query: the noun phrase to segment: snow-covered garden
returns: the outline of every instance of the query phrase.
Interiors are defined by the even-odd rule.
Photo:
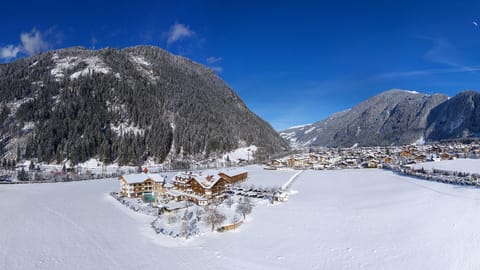
[[[247,197],[239,196],[231,196],[221,203],[207,206],[198,206],[194,204],[189,204],[175,211],[166,211],[162,214],[157,216],[151,224],[152,228],[159,234],[170,236],[175,238],[180,237],[187,239],[201,234],[210,230],[225,231],[231,227],[236,229],[242,224],[244,219],[252,212],[256,202]]]
[[[177,201],[169,199],[161,194],[157,197],[153,197],[150,202],[145,202],[139,198],[130,198],[121,196],[118,192],[110,192],[111,196],[128,208],[135,212],[145,214],[153,217],[151,224],[152,229],[157,233],[175,238],[182,237],[187,239],[201,235],[206,232],[215,230],[223,232],[238,228],[252,211],[255,205],[268,204],[274,204],[278,199],[279,194],[289,192],[285,186],[290,183],[299,173],[294,171],[282,172],[272,172],[263,170],[261,166],[252,165],[247,167],[250,174],[251,174],[247,181],[228,187],[224,201],[218,201],[205,206],[200,206],[188,201]],[[172,179],[166,181],[172,181]]]

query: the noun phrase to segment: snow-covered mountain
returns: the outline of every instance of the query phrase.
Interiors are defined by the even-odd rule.
[[[425,138],[430,139],[425,132],[426,128],[434,119],[427,121],[430,111],[448,99],[447,95],[439,94],[429,95],[411,91],[394,89],[379,94],[359,104],[351,109],[334,114],[328,118],[312,124],[300,127],[287,129],[279,134],[295,147],[322,146],[339,147],[389,145],[397,145],[408,144],[421,141]]]
[[[480,93],[473,91],[464,91],[449,99],[432,110],[428,117],[428,124],[426,132],[426,138],[433,141],[444,140],[454,138],[470,138],[468,137],[480,138]]]
[[[50,51],[0,66],[0,154],[14,159],[18,154],[23,158],[37,158],[41,161],[61,161],[68,159],[76,163],[95,157],[108,162],[116,161],[122,164],[138,164],[149,157],[153,157],[160,162],[169,157],[207,157],[212,153],[224,153],[242,147],[254,145],[258,147],[257,155],[288,150],[288,144],[262,119],[250,111],[237,94],[210,69],[189,59],[171,54],[157,47],[149,46],[138,46],[121,50],[113,49],[89,50],[79,47]]]

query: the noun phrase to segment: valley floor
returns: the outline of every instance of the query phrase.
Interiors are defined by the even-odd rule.
[[[258,205],[237,232],[210,233],[188,240],[171,238],[156,234],[150,227],[151,217],[130,211],[107,194],[120,188],[116,179],[65,183],[0,186],[0,269],[250,269],[478,269],[480,253],[480,189],[449,185],[403,177],[386,170],[305,171],[293,184],[292,193],[287,203],[272,205]],[[286,181],[294,172],[280,176]],[[263,175],[256,168],[252,175]]]

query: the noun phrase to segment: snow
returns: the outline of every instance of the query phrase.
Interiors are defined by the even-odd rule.
[[[73,167],[81,173],[86,173],[87,171],[96,174],[110,174],[114,173],[123,174],[129,174],[137,172],[139,166],[120,166],[116,163],[105,165],[99,159],[92,158],[82,163],[80,163],[74,166],[67,160],[64,161],[64,163],[57,164],[34,163],[40,166],[44,171],[49,172],[61,171],[65,162],[66,167]],[[29,162],[24,164],[29,165]]]
[[[35,67],[38,63],[39,61],[38,60],[36,61],[30,65],[30,68]]]
[[[345,170],[341,171],[306,171],[292,184],[297,193],[290,195],[289,202],[275,205],[257,205],[242,226],[234,231],[222,233],[208,233],[186,240],[156,234],[151,227],[152,217],[134,212],[107,194],[120,188],[117,180],[100,180],[54,184],[0,185],[0,269],[158,269],[159,265],[164,269],[403,269],[475,269],[478,265],[480,234],[480,216],[480,190],[414,179],[379,170]]]
[[[90,168],[94,168],[99,167],[103,165],[103,163],[97,159],[92,158],[82,163],[78,164],[78,166],[83,167]]]
[[[238,162],[240,160],[252,160],[254,154],[257,150],[257,146],[253,145],[252,145],[245,147],[241,147],[234,150],[223,155],[222,160],[226,160],[228,155],[230,161],[234,162]]]
[[[288,141],[291,147],[295,148],[299,146],[298,142],[297,141],[296,132],[294,131],[290,132],[281,132],[280,135],[282,138]]]
[[[309,124],[299,125],[290,127],[285,130],[295,129],[302,128],[312,125],[311,123]]]
[[[292,131],[293,132],[284,132],[280,133],[281,136],[286,139],[295,139],[296,141],[295,135],[296,137],[296,132]]]
[[[252,165],[245,167],[248,172],[248,177],[246,181],[240,184],[247,186],[254,185],[258,187],[280,187],[292,177],[298,171],[292,170],[264,170],[263,167],[256,165]]]
[[[33,122],[24,122],[24,125],[22,129],[24,131],[34,130],[32,129],[35,127],[35,123]]]
[[[111,72],[111,70],[99,57],[95,56],[93,57],[89,57],[81,60],[88,66],[81,70],[76,72],[70,75],[70,79],[76,79],[82,76],[91,75],[94,73],[98,73],[107,74]]]
[[[244,169],[240,168],[233,168],[229,169],[223,170],[221,172],[228,176],[234,176],[245,173],[248,173],[248,171]]]
[[[310,139],[304,143],[302,143],[302,146],[307,146],[311,144],[312,143],[317,140],[317,137],[312,137],[314,138]]]
[[[151,64],[145,60],[146,59],[141,56],[131,56],[131,58],[135,63],[147,66],[150,66]]]
[[[405,92],[413,94],[422,94],[416,91],[405,90]]]
[[[305,131],[304,133],[307,134],[315,130],[317,128],[315,127],[311,127],[311,128]]]
[[[141,73],[147,78],[151,81],[154,82],[158,77],[155,76],[153,70],[150,69],[151,65],[151,63],[147,61],[144,57],[136,55],[130,55],[130,58],[132,62],[136,64],[135,66],[137,70]]]
[[[413,165],[414,168],[421,169],[422,167],[426,170],[431,170],[435,169],[453,171],[457,171],[471,173],[475,173],[480,174],[480,159],[456,159],[452,160],[445,160],[441,161],[433,162],[418,163]]]
[[[123,179],[125,179],[127,183],[131,184],[135,183],[139,183],[143,182],[148,179],[151,179],[155,181],[156,182],[161,182],[165,181],[165,176],[164,176],[160,174],[140,173],[136,173],[138,174],[131,174],[125,175],[124,174]]]
[[[33,97],[28,97],[20,99],[13,101],[15,102],[10,102],[6,103],[6,105],[9,109],[11,111],[9,115],[10,116],[14,116],[22,104],[29,102],[33,100]]]
[[[52,57],[52,59],[55,63],[55,67],[52,68],[50,72],[52,76],[56,78],[57,81],[65,77],[65,72],[73,69],[83,62],[87,65],[85,68],[70,75],[70,79],[76,79],[81,76],[90,75],[94,73],[100,73],[107,74],[111,72],[111,69],[97,56],[81,58],[79,57],[68,56],[61,59],[56,52]]]
[[[144,129],[134,126],[133,125],[133,124],[128,125],[127,123],[121,123],[117,125],[115,125],[111,124],[110,126],[113,132],[114,132],[118,135],[123,135],[127,133],[132,133],[136,135],[143,135],[145,131]]]
[[[55,67],[51,70],[51,75],[55,77],[58,81],[64,77],[64,72],[68,70],[72,69],[80,63],[80,61],[78,57],[69,57],[61,58],[61,60],[56,52],[52,57],[52,59],[55,63]]]
[[[293,175],[290,179],[283,184],[281,188],[283,190],[287,190],[289,186],[291,186],[293,182],[298,176],[304,172],[305,171],[301,170],[299,171]]]
[[[423,136],[422,135],[419,139],[414,142],[414,145],[419,145],[417,146],[423,145],[425,144],[425,140]]]

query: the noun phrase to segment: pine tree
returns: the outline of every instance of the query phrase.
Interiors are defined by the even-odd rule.
[[[29,169],[31,171],[35,169],[35,165],[33,159],[31,162],[30,160]]]
[[[28,181],[29,179],[27,172],[26,172],[23,167],[18,173],[17,175],[17,179],[20,181]]]
[[[16,162],[19,162],[21,159],[21,152],[20,147],[21,146],[17,145],[16,158]]]

